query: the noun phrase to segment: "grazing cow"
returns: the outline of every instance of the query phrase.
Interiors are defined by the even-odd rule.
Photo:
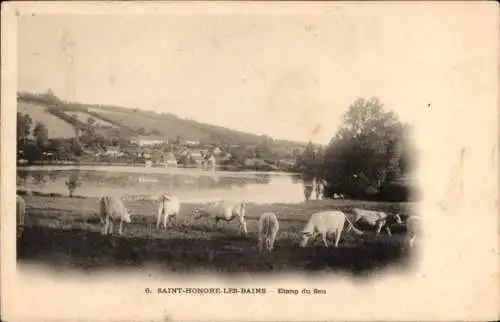
[[[121,198],[114,196],[110,196],[106,195],[99,199],[100,211],[100,217],[103,228],[101,232],[103,235],[107,235],[109,233],[113,234],[113,224],[119,221],[119,227],[118,234],[121,235],[122,231],[123,222],[127,223],[131,223],[130,215],[129,211],[125,206]]]
[[[409,247],[410,248],[412,248],[416,238],[419,234],[420,230],[421,220],[419,216],[412,215],[407,218],[406,223],[406,235]]]
[[[17,195],[16,196],[16,211],[17,231],[17,237],[20,238],[24,230],[25,217],[26,207],[25,202],[23,198]]]
[[[167,194],[162,194],[158,199],[158,210],[156,227],[159,229],[162,216],[163,216],[163,228],[166,229],[167,227],[167,223],[169,223],[178,216],[180,209],[180,201],[178,197]]]
[[[240,225],[241,230],[244,236],[247,236],[247,227],[245,219],[245,211],[246,201],[238,202],[236,203],[223,200],[211,203],[207,206],[202,209],[198,208],[194,208],[193,212],[195,216],[193,218],[197,219],[203,216],[208,216],[214,219],[214,228],[218,228],[217,227],[219,221],[228,222],[236,219]]]
[[[323,211],[312,214],[308,222],[302,230],[299,245],[301,247],[305,247],[309,238],[314,235],[321,234],[325,247],[328,247],[327,236],[335,233],[336,237],[334,245],[337,248],[339,243],[346,219],[351,228],[359,235],[363,235],[363,232],[355,228],[353,225],[343,212],[334,210],[332,211]]]
[[[375,211],[367,210],[356,208],[355,207],[353,211],[355,215],[353,222],[354,224],[360,221],[371,226],[376,228],[376,234],[379,235],[383,227],[389,236],[392,236],[389,226],[391,223],[402,224],[401,217],[397,214],[391,216],[384,212],[380,211]]]
[[[265,212],[260,216],[258,224],[258,229],[259,235],[258,239],[259,247],[259,251],[262,252],[265,246],[266,251],[270,252],[274,249],[274,244],[279,227],[279,222],[275,213],[269,212]]]

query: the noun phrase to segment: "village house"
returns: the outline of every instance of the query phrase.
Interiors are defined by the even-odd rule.
[[[160,151],[153,154],[153,156],[154,162],[160,166],[164,167],[171,166],[177,166],[177,160],[175,157],[174,153],[170,152],[166,152]]]
[[[204,158],[203,159],[202,151],[199,149],[185,149],[179,153],[179,158],[184,165],[194,164],[199,165],[203,164],[202,163]]]
[[[148,148],[144,148],[137,152],[137,157],[147,159],[151,159],[152,157],[152,153],[150,149]]]
[[[162,144],[169,143],[169,140],[162,137],[144,136],[140,136],[129,140],[131,141],[130,142],[130,143],[135,144],[141,147],[146,146],[152,146]]]
[[[200,142],[196,140],[186,140],[185,143],[186,146],[191,147],[195,147],[200,145]]]
[[[120,157],[124,155],[124,154],[121,150],[120,152],[120,147],[116,146],[109,146],[105,147],[105,152],[101,154],[108,156],[115,157]]]

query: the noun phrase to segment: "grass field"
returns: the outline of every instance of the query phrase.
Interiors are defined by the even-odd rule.
[[[48,264],[55,267],[68,267],[87,270],[120,266],[139,267],[151,264],[159,265],[166,270],[182,272],[219,272],[223,273],[317,271],[322,270],[341,271],[359,275],[364,275],[389,265],[407,265],[409,257],[402,246],[402,238],[405,232],[404,227],[393,227],[393,236],[376,236],[372,233],[362,236],[343,234],[340,248],[325,249],[319,239],[303,249],[296,246],[295,238],[313,212],[325,209],[339,209],[349,213],[354,206],[366,209],[381,209],[398,212],[404,216],[412,213],[414,204],[408,203],[391,204],[342,200],[314,200],[304,204],[282,204],[260,205],[249,203],[246,209],[246,215],[249,235],[245,238],[240,236],[237,223],[225,223],[222,228],[216,230],[208,219],[193,220],[192,209],[200,204],[182,204],[181,213],[174,227],[166,231],[157,231],[155,227],[156,206],[148,201],[125,201],[132,214],[132,224],[124,224],[123,236],[101,236],[100,224],[96,214],[98,207],[97,199],[35,196],[23,196],[27,204],[26,225],[22,238],[18,242],[18,259],[24,262],[35,262]],[[280,220],[280,227],[273,254],[257,253],[257,219],[263,211],[274,211]],[[361,230],[367,227],[358,226]]]

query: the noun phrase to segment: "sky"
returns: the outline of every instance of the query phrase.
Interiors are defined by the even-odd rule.
[[[50,88],[56,95],[66,100],[99,104],[107,104],[172,113],[182,117],[282,139],[328,143],[341,122],[341,116],[355,99],[378,97],[386,110],[392,110],[405,122],[419,121],[429,104],[439,104],[452,89],[447,87],[454,66],[463,63],[468,46],[475,46],[473,37],[468,37],[468,44],[459,36],[468,31],[459,29],[466,16],[450,15],[448,10],[425,3],[409,5],[383,5],[373,6],[342,4],[324,12],[312,11],[279,14],[275,11],[247,14],[219,14],[215,11],[209,14],[158,14],[21,15],[18,20],[18,90],[43,92]]]

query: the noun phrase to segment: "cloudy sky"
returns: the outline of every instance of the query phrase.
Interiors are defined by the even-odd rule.
[[[301,14],[266,12],[250,14],[218,14],[215,10],[208,14],[60,15],[21,15],[18,20],[18,90],[41,92],[50,88],[63,99],[89,103],[109,104],[174,113],[180,116],[255,133],[265,133],[277,138],[325,143],[332,137],[341,119],[341,115],[356,98],[378,96],[386,109],[394,110],[403,121],[415,122],[429,103],[435,106],[454,90],[451,78],[455,70],[469,59],[474,59],[474,50],[481,51],[474,42],[475,31],[466,21],[475,17],[465,15],[466,10],[458,10],[451,15],[449,8],[422,2],[398,5],[390,2],[376,7],[356,4],[332,5],[323,15],[318,11],[305,11]]]

